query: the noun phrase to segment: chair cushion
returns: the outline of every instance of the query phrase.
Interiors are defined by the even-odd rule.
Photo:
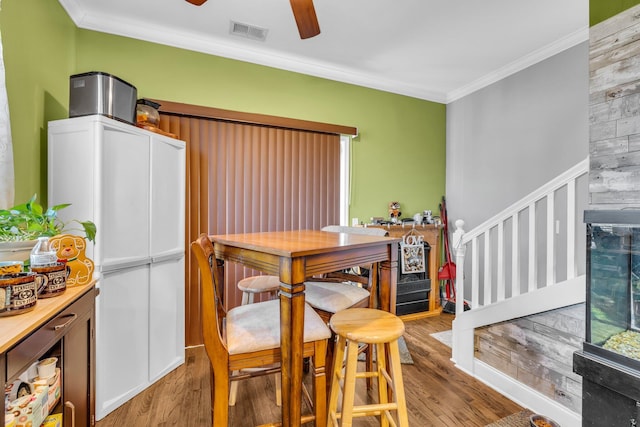
[[[239,306],[228,311],[226,319],[226,341],[229,354],[238,354],[280,347],[280,300],[275,300]],[[305,304],[304,342],[310,342],[329,338],[332,334],[328,327],[313,309],[309,305]]]
[[[280,281],[278,276],[261,275],[262,276],[254,276],[245,278],[239,281],[237,284],[238,289],[244,292],[259,293],[271,291],[277,291],[280,285]]]
[[[331,313],[336,313],[341,310],[348,308],[368,298],[370,294],[368,290],[364,289],[353,284],[337,282],[312,282],[305,282],[306,289],[305,292],[305,300],[311,307]]]

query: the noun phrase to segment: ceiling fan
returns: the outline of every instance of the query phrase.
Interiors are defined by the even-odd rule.
[[[291,7],[296,21],[301,39],[305,39],[313,37],[320,34],[320,30],[313,3],[313,0],[290,0]],[[185,0],[194,5],[199,6],[205,3],[208,0]]]

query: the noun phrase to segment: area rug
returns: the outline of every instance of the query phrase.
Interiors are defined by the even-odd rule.
[[[446,330],[448,331],[444,331],[436,333],[430,334],[431,336],[432,337],[451,348],[452,346],[452,330]]]
[[[406,340],[405,342],[404,337],[400,337],[398,341],[398,345],[400,354],[400,358],[401,364],[414,364],[412,357],[407,347]],[[358,361],[365,361],[365,354],[361,353],[358,357]],[[375,359],[375,353],[374,356]]]
[[[404,337],[400,337],[398,341],[400,356],[401,364],[412,364],[414,363],[411,355],[407,347],[407,345],[404,339]]]
[[[512,414],[486,426],[487,427],[530,427],[529,417],[532,415],[532,412],[528,410],[524,410],[514,414]]]

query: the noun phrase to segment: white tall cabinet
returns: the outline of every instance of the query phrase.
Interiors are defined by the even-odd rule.
[[[96,303],[96,419],[100,419],[184,362],[184,269],[185,143],[181,141],[98,115],[49,122],[48,132],[48,204],[72,203],[59,214],[65,222],[72,219],[93,221],[97,227],[96,243],[88,246],[87,255],[95,261],[99,292]]]

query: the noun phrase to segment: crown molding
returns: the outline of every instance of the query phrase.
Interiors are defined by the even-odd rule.
[[[60,2],[78,28],[107,33],[223,57],[327,79],[440,103],[445,103],[446,93],[433,91],[412,85],[404,84],[376,75],[369,75],[352,69],[318,61],[313,61],[294,55],[284,55],[280,52],[262,48],[258,50],[252,49],[245,45],[225,42],[213,37],[204,37],[199,33],[179,32],[167,32],[165,28],[154,26],[145,21],[132,19],[128,20],[118,19],[107,16],[87,13],[75,0],[60,0]]]
[[[83,20],[86,13],[80,5],[77,0],[59,0],[59,2],[76,25],[79,26],[79,22]]]
[[[589,40],[589,28],[585,27],[581,29],[532,52],[517,60],[478,79],[473,82],[458,89],[451,91],[447,94],[445,103],[450,103],[481,89],[553,56],[563,51]]]
[[[267,48],[253,49],[244,44],[234,43],[192,32],[167,32],[165,28],[151,25],[143,20],[116,18],[88,13],[76,0],[59,0],[62,5],[78,28],[107,33],[222,57],[256,64],[392,93],[444,104],[448,104],[578,44],[589,39],[589,28],[586,27],[529,54],[464,86],[447,93],[424,88],[389,79],[383,76],[363,73],[354,69],[319,61],[314,61],[295,55],[285,55]]]

